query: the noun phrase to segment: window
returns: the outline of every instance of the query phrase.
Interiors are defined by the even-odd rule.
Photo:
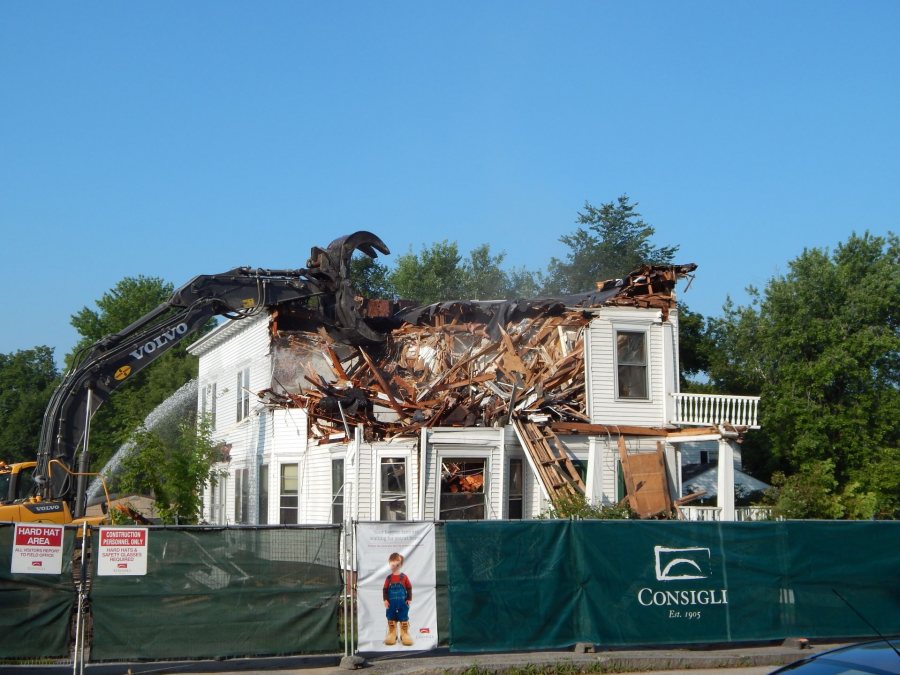
[[[642,332],[616,331],[617,383],[618,397],[630,399],[648,399],[646,333]]]
[[[281,469],[280,502],[280,524],[298,524],[299,485],[298,476],[298,464],[282,464]]]
[[[245,368],[237,374],[237,410],[236,421],[240,421],[249,415],[250,397],[250,372],[249,368]]]
[[[344,516],[344,458],[332,459],[332,507],[331,522],[335,524],[339,524],[343,522]]]
[[[262,464],[259,469],[258,484],[258,523],[262,525],[268,524],[268,502],[269,498],[268,483],[268,465]]]
[[[16,482],[16,489],[15,500],[23,500],[29,497],[34,486],[34,482],[33,475],[36,467],[27,467],[25,468],[21,468],[17,475]]]
[[[486,459],[459,459],[447,458],[442,461],[441,477],[440,520],[476,520],[485,518],[485,477]]]
[[[621,462],[618,458],[616,461],[616,501],[619,502],[626,498],[627,494],[627,488]]]
[[[216,383],[212,383],[204,386],[201,391],[201,413],[207,420],[212,428],[215,429],[216,401]]]
[[[709,451],[705,450],[701,450],[699,454],[700,458],[700,464],[708,464],[710,463],[709,459]]]
[[[509,459],[508,500],[508,519],[523,519],[524,474],[523,459]]]
[[[235,523],[246,524],[249,522],[249,492],[248,469],[237,469],[235,472]]]
[[[394,521],[407,519],[407,497],[406,458],[382,458],[380,466],[380,479],[381,483],[380,502],[380,520],[389,520]]]
[[[223,477],[213,482],[211,486],[211,519],[213,524],[226,525],[226,492],[227,480]]]

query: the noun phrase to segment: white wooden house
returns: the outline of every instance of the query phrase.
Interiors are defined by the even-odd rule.
[[[205,491],[203,519],[216,524],[334,523],[349,520],[383,520],[510,519],[535,517],[547,511],[550,495],[511,426],[427,427],[394,439],[368,441],[364,426],[348,426],[339,443],[311,436],[307,409],[278,405],[258,393],[281,385],[275,376],[278,353],[268,312],[255,317],[223,324],[188,348],[199,357],[199,408],[213,423],[215,438],[223,444],[227,476]],[[677,498],[682,490],[680,447],[691,440],[717,442],[719,501],[716,519],[734,519],[733,459],[736,424],[743,430],[756,427],[757,402],[756,398],[683,394],[679,393],[678,309],[613,305],[590,309],[590,318],[580,338],[584,341],[584,380],[586,411],[591,424],[606,427],[624,426],[676,430],[678,434],[627,437],[628,451],[656,451],[658,441],[664,443],[667,468]],[[561,436],[574,464],[583,475],[587,500],[601,504],[614,504],[624,497],[616,436],[610,432]],[[463,491],[456,489],[461,475],[477,482],[478,489]]]

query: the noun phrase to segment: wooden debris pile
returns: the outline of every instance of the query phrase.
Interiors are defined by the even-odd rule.
[[[311,328],[307,317],[284,309],[272,319],[273,387],[260,395],[272,404],[305,408],[309,413],[311,435],[324,441],[343,439],[351,427],[362,424],[369,439],[411,435],[426,426],[502,426],[518,419],[537,425],[590,423],[585,400],[584,331],[592,316],[590,310],[609,304],[660,308],[665,314],[674,304],[673,290],[677,279],[694,271],[695,265],[674,266],[645,266],[625,278],[599,283],[593,292],[556,298],[493,302],[455,301],[404,310],[389,318],[378,312],[388,337],[382,346],[354,346],[336,342],[321,328]],[[567,466],[560,466],[560,474],[550,482],[570,483],[583,492],[580,481]],[[553,435],[545,432],[538,442],[547,444],[548,464],[557,462]]]
[[[312,435],[323,439],[345,434],[346,427],[362,424],[373,439],[414,433],[424,426],[495,426],[507,423],[511,414],[536,415],[541,419],[588,421],[585,410],[583,331],[591,317],[581,310],[563,310],[556,313],[535,314],[499,328],[499,339],[491,338],[483,323],[468,322],[463,311],[436,314],[427,325],[405,324],[392,331],[384,347],[339,345],[323,333],[280,333],[273,341],[276,387],[262,394],[269,402],[304,408],[309,412]]]

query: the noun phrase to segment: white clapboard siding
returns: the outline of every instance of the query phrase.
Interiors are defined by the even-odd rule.
[[[354,470],[354,488],[353,503],[354,517],[360,521],[370,521],[376,518],[373,511],[372,496],[374,488],[373,471],[373,463],[374,451],[370,443],[361,442],[355,460],[356,466]]]
[[[270,470],[269,495],[269,523],[276,524],[280,522],[280,488],[281,464],[299,464],[298,474],[301,493],[298,501],[300,508],[298,522],[304,523],[302,485],[308,469],[307,444],[307,420],[305,411],[297,409],[275,409],[273,413],[272,455],[269,462]]]
[[[201,404],[204,389],[215,382],[216,388],[215,411],[216,423],[214,432],[217,438],[226,442],[235,425],[239,424],[237,417],[237,403],[241,393],[237,385],[237,374],[246,368],[250,368],[251,409],[258,402],[254,394],[271,386],[271,366],[267,312],[255,317],[223,324],[190,346],[187,351],[199,357],[198,380],[198,410]]]
[[[305,524],[325,524],[331,522],[332,482],[332,450],[346,449],[346,445],[317,445],[314,440],[309,445],[301,466],[300,499],[300,513],[298,521]]]
[[[675,369],[674,353],[666,362],[664,341],[677,338],[676,330],[664,331],[659,310],[638,308],[610,307],[599,311],[597,317],[591,321],[586,338],[589,342],[588,349],[586,385],[589,389],[590,415],[592,423],[615,425],[663,426],[666,422],[666,406],[667,390],[677,379],[677,375],[666,371]],[[616,395],[616,355],[615,330],[647,330],[649,393],[649,400],[618,399]],[[669,321],[676,321],[675,314],[671,313]]]

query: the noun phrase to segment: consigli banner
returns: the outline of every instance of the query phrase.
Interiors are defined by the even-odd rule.
[[[364,652],[375,651],[417,651],[433,649],[438,645],[437,627],[435,557],[435,535],[433,523],[361,523],[357,525],[358,615],[359,650]]]

